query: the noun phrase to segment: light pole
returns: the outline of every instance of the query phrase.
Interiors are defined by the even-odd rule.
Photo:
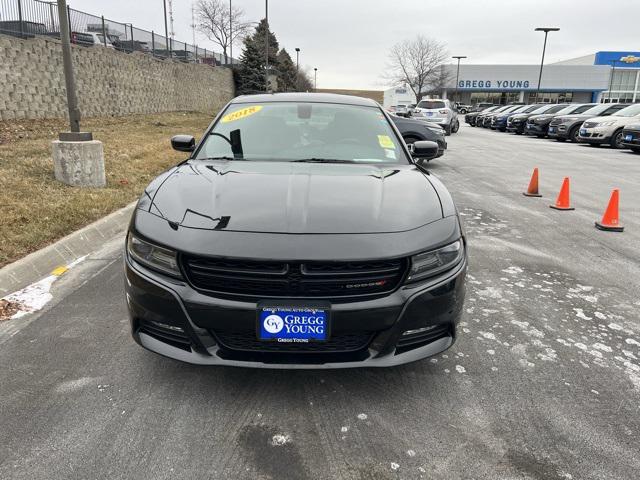
[[[318,91],[317,90],[317,68],[314,68],[314,92]]]
[[[456,77],[455,92],[454,96],[457,102],[458,100],[459,102],[458,95],[458,87],[459,77],[460,63],[461,59],[465,59],[468,57],[464,56],[454,56],[451,58],[457,59],[457,66]]]
[[[543,49],[542,56],[539,73],[539,77],[537,86],[536,95],[536,102],[538,101],[538,97],[540,92],[541,80],[544,62],[546,47],[548,33],[552,31],[559,31],[560,29],[556,27],[539,27],[534,29],[537,31],[542,31],[545,33]]]
[[[617,60],[613,59],[615,60],[611,60],[611,62],[613,69],[612,69],[610,81],[608,95],[608,103],[612,103],[611,92],[612,94],[612,86],[613,80],[615,73],[615,71]]]
[[[67,14],[67,7],[66,0],[57,0],[60,31],[60,37],[62,49],[63,63],[66,91],[70,125],[70,132],[78,134],[80,131],[80,111],[78,107],[76,94],[75,83],[71,54],[70,37],[70,31],[69,20]]]
[[[296,72],[298,72],[299,68],[299,56],[300,48],[296,47],[295,49],[296,53]]]
[[[232,24],[232,0],[229,0],[229,31],[230,53],[229,52],[230,62],[233,67],[233,45]]]
[[[169,39],[168,31],[167,14],[166,4],[166,0],[163,0],[164,18],[165,32],[165,36],[167,53],[167,57],[171,57],[171,47]]]
[[[265,89],[267,93],[269,90],[269,34],[270,32],[268,18],[268,0],[265,0],[265,19],[266,23],[265,42]]]

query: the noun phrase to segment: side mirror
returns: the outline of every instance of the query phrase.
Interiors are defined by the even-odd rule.
[[[415,141],[410,148],[411,153],[414,160],[421,161],[427,161],[432,159],[436,157],[438,153],[438,144],[432,141]]]
[[[173,149],[178,151],[185,152],[191,152],[195,150],[195,138],[190,135],[176,135],[171,138],[171,144]]]

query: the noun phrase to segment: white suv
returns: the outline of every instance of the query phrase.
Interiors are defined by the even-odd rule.
[[[608,144],[615,148],[625,148],[623,144],[623,128],[630,124],[637,123],[640,118],[640,104],[633,104],[620,110],[613,115],[601,117],[590,118],[580,126],[578,140],[585,143],[592,145]]]
[[[438,124],[444,128],[447,135],[457,132],[459,128],[459,122],[457,116],[457,111],[451,101],[446,99],[422,99],[417,105],[415,109],[412,113],[412,117],[434,123]]]

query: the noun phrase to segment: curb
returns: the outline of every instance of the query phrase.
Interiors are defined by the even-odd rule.
[[[50,274],[61,266],[67,265],[80,258],[97,250],[105,243],[116,236],[125,232],[136,204],[136,201],[66,236],[52,244],[28,255],[0,269],[0,298],[27,286],[40,279]]]

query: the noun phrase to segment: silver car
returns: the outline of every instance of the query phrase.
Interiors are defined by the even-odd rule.
[[[457,132],[459,128],[458,114],[456,109],[450,100],[446,99],[422,99],[417,105],[411,117],[421,120],[425,120],[442,126],[445,130],[446,135]]]
[[[584,122],[579,130],[578,141],[593,145],[608,144],[615,148],[625,148],[623,144],[624,142],[623,129],[625,126],[637,123],[640,118],[640,104],[634,104],[618,111],[615,115],[591,118]]]

